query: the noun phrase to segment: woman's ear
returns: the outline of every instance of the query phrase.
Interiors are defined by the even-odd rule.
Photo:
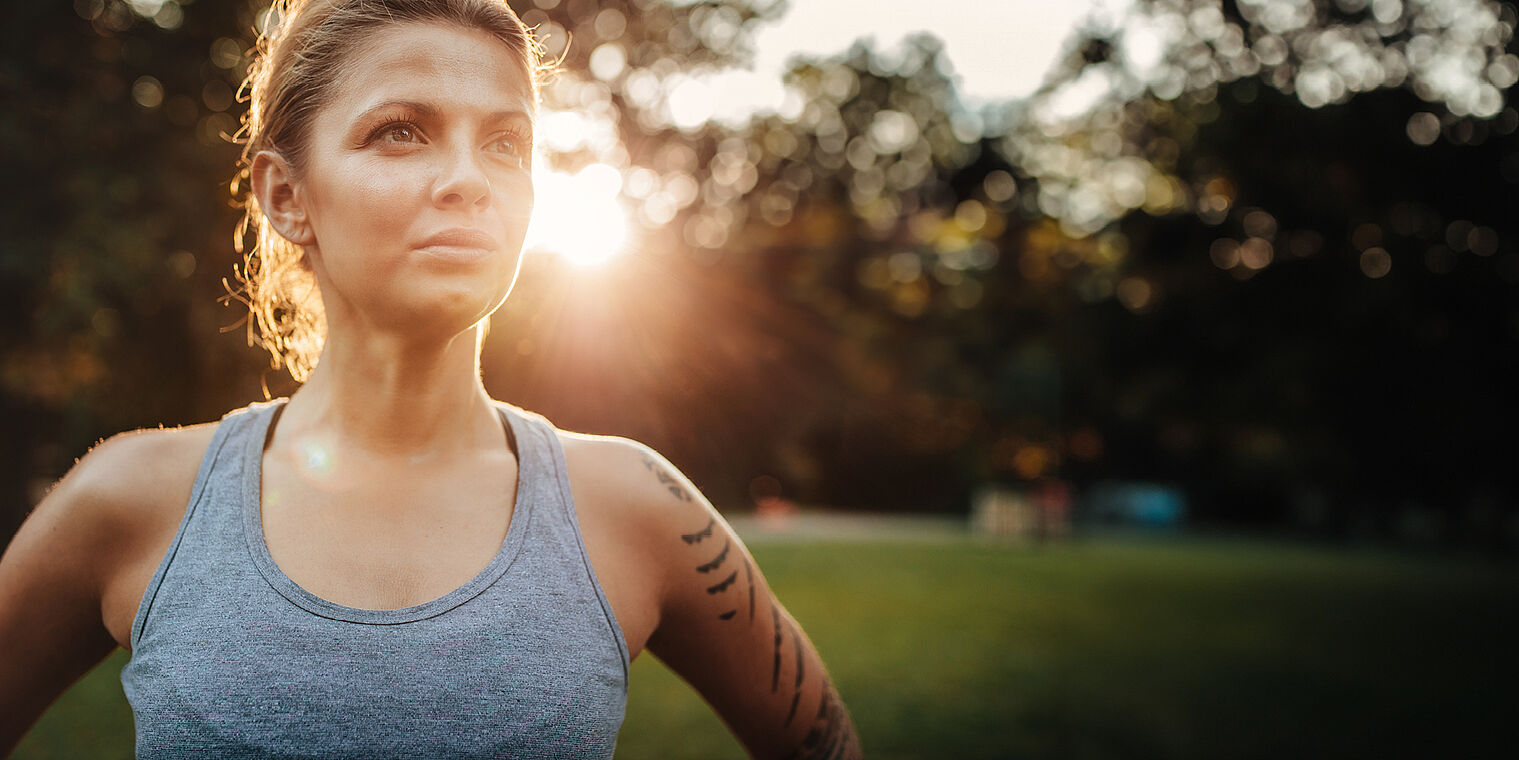
[[[296,185],[292,171],[286,160],[274,151],[259,151],[254,157],[250,171],[250,181],[260,209],[276,232],[293,244],[304,247],[314,245],[316,241],[300,190]]]

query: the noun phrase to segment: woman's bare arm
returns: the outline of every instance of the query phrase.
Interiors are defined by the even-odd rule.
[[[849,713],[835,689],[819,655],[801,627],[773,595],[760,568],[738,536],[705,498],[665,460],[645,448],[639,455],[642,483],[630,492],[647,506],[653,541],[662,543],[664,578],[660,622],[648,646],[664,663],[690,683],[710,704],[755,758],[860,758],[860,744]]]
[[[164,551],[186,503],[194,475],[195,447],[205,448],[205,432],[190,429],[123,434],[98,446],[76,464],[29,516],[0,558],[0,757],[9,753],[36,720],[59,695],[118,646],[105,618],[109,610],[117,628],[128,627],[147,579],[142,572],[152,551]]]
[[[0,558],[0,753],[9,753],[42,712],[71,684],[111,652],[115,645],[103,624],[100,612],[99,552],[108,540],[109,486],[107,482],[113,453],[102,452],[108,443],[78,463],[29,516]]]

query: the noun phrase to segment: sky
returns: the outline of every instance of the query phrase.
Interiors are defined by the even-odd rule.
[[[877,49],[892,49],[913,32],[927,31],[945,42],[945,53],[953,65],[961,93],[972,104],[1024,97],[1035,90],[1058,55],[1070,31],[1094,9],[1118,15],[1132,0],[932,0],[791,0],[783,18],[759,28],[756,37],[757,54],[753,71],[733,71],[707,78],[703,100],[709,101],[716,118],[737,123],[755,111],[778,110],[784,95],[780,81],[787,60],[796,55],[827,56],[843,53],[856,39],[872,38]]]

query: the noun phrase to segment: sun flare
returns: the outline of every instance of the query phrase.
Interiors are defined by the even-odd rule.
[[[624,251],[628,235],[627,214],[618,198],[622,182],[621,173],[611,166],[597,163],[589,165],[572,174],[544,168],[535,172],[535,205],[525,244],[528,249],[553,251],[573,265],[589,268],[606,264]]]

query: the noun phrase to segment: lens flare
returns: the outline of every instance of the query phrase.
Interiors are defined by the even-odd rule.
[[[618,196],[622,186],[622,174],[607,164],[593,163],[572,174],[550,169],[535,171],[535,208],[525,243],[526,249],[552,251],[574,265],[589,268],[606,264],[623,252],[627,244],[628,231],[627,214]]]

